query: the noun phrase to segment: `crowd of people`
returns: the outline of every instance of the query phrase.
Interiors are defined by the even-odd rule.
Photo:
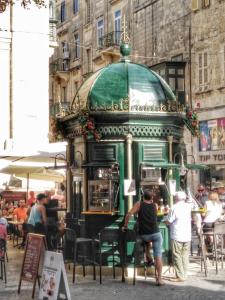
[[[175,272],[175,277],[169,279],[172,281],[181,282],[186,281],[187,275],[191,240],[193,225],[197,228],[198,235],[203,231],[212,231],[215,222],[224,220],[225,204],[225,186],[221,183],[217,183],[211,190],[207,190],[204,185],[200,184],[194,198],[188,193],[181,191],[176,192],[174,196],[174,203],[166,213],[163,222],[169,226],[170,236],[170,250],[172,258],[172,262]],[[131,216],[137,214],[138,235],[145,245],[145,258],[148,265],[154,264],[156,269],[156,282],[158,286],[164,285],[162,278],[162,250],[163,238],[158,225],[158,217],[157,213],[159,208],[155,200],[155,195],[153,191],[149,190],[144,190],[143,197],[140,201],[136,202],[134,206],[126,215],[123,229],[126,230]],[[0,202],[0,239],[7,239],[7,217],[12,216],[13,219],[21,222],[29,227],[29,232],[41,233],[47,235],[47,212],[46,207],[51,200],[59,200],[57,192],[51,194],[47,192],[36,195],[30,191],[30,196],[26,204],[25,200],[20,200],[18,206],[15,208],[11,202],[6,202],[3,198]],[[210,234],[207,241],[209,245],[213,243]],[[150,251],[152,246],[154,259],[152,257]],[[24,225],[21,230],[24,230]]]
[[[1,199],[0,204],[0,239],[7,239],[7,232],[15,232],[23,238],[23,245],[25,241],[25,235],[29,232],[37,233],[42,234],[47,234],[47,210],[51,203],[54,203],[54,205],[61,208],[65,207],[65,199],[63,195],[58,193],[56,189],[55,191],[45,191],[44,193],[40,193],[36,195],[33,191],[30,191],[28,201],[22,200],[15,204],[10,201],[6,201],[5,199]],[[55,220],[58,220],[58,212],[53,212],[54,216],[56,215]]]
[[[187,275],[193,224],[197,229],[198,235],[202,231],[212,231],[215,222],[224,220],[225,200],[225,189],[223,183],[217,183],[211,191],[208,191],[201,183],[198,187],[198,191],[195,197],[191,197],[182,191],[176,192],[174,199],[174,205],[169,209],[168,213],[163,220],[170,228],[170,249],[172,258],[172,262],[175,273],[175,277],[170,278],[171,281],[178,282],[186,281]],[[133,208],[128,213],[125,218],[124,229],[126,230],[131,215],[137,214],[138,218],[138,235],[145,244],[145,252],[146,262],[152,264],[152,260],[149,249],[152,244],[156,270],[156,282],[158,286],[163,285],[162,276],[162,249],[163,239],[158,226],[157,215],[158,207],[154,200],[155,196],[153,192],[146,190],[143,195],[143,199],[135,204]],[[212,236],[209,235],[207,243],[212,244]],[[199,213],[193,213],[193,210],[197,210]]]

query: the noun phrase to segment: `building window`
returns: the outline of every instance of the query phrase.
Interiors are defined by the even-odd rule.
[[[55,19],[55,8],[53,2],[50,2],[49,7],[49,15],[50,19]]]
[[[199,53],[198,59],[199,75],[198,73],[199,81],[199,89],[201,90],[203,87],[206,88],[209,80],[208,79],[208,56],[207,52],[202,52],[204,53]]]
[[[90,73],[92,68],[90,67],[92,67],[91,56],[91,49],[87,49],[86,54],[87,52],[87,72]]]
[[[67,90],[65,86],[63,88],[62,86],[61,94],[62,92],[61,98],[61,102],[66,102],[66,96]]]
[[[69,44],[68,43],[64,41],[63,43],[62,41],[62,47],[63,57],[66,58],[68,57],[64,57],[68,55],[69,51]]]
[[[74,36],[75,45],[74,54],[74,58],[76,59],[80,58],[80,44],[79,35],[77,32]]]
[[[119,45],[118,44],[120,43],[121,29],[121,11],[119,10],[115,12],[114,17],[115,19],[114,20],[115,36],[115,44]]]
[[[79,85],[78,81],[75,81],[74,84],[74,93],[75,95],[78,91],[78,87]]]
[[[103,42],[104,28],[104,20],[102,19],[100,20],[98,20],[97,23],[97,43],[98,47],[102,47],[103,46]]]
[[[204,8],[208,8],[210,5],[210,0],[202,0],[202,7]]]
[[[60,10],[61,14],[61,22],[64,22],[66,19],[66,6],[65,1],[61,3],[61,12]]]
[[[88,24],[91,20],[91,5],[90,0],[86,0],[86,20]]]
[[[73,13],[76,14],[78,13],[79,9],[79,0],[73,0]]]
[[[69,71],[69,60],[67,59],[63,59],[62,64],[62,70],[65,71]]]

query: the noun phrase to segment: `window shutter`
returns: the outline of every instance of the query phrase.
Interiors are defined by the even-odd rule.
[[[205,84],[208,83],[208,56],[206,51],[204,54],[204,82]]]
[[[203,73],[202,70],[203,72],[202,68],[202,64],[203,66],[202,61],[202,54],[199,54],[199,85],[202,85],[203,83]]]
[[[192,11],[196,11],[199,10],[200,6],[199,8],[199,0],[192,0],[191,3],[191,7]]]

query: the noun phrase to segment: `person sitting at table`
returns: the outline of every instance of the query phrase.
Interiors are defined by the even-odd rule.
[[[204,208],[206,212],[203,222],[203,230],[205,231],[209,231],[214,227],[214,223],[221,218],[221,217],[223,213],[222,204],[219,199],[218,193],[214,192],[210,192],[208,199],[205,204]]]
[[[6,241],[7,241],[7,220],[3,217],[2,216],[2,212],[0,209],[0,239],[2,239]],[[3,257],[5,253],[4,252],[0,250],[0,257]]]
[[[3,212],[4,211],[0,210],[0,224],[7,226],[8,226],[8,223],[6,218],[4,217]]]
[[[150,242],[152,242],[154,258],[155,260],[155,267],[157,272],[156,279],[156,284],[159,286],[164,285],[164,282],[162,280],[162,241],[163,243],[162,235],[159,229],[157,219],[157,205],[153,202],[154,194],[150,191],[145,189],[143,197],[143,201],[139,201],[135,203],[134,207],[128,212],[125,218],[124,229],[126,229],[130,218],[132,214],[138,214],[139,237],[145,242],[146,242],[148,246]],[[145,254],[150,258],[150,252]]]
[[[27,209],[25,205],[25,200],[20,200],[19,203],[19,207],[14,209],[13,214],[14,218],[16,215],[17,220],[23,222],[26,220],[27,216]]]
[[[28,224],[32,226],[33,226],[34,232],[37,233],[42,234],[46,234],[47,220],[46,213],[46,209],[44,204],[46,204],[47,200],[46,194],[42,193],[41,193],[37,195],[36,200],[37,200],[35,204],[32,206],[29,217],[27,223]]]

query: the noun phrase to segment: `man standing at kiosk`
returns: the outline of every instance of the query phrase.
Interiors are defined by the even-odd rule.
[[[124,228],[126,229],[130,218],[132,214],[138,214],[138,225],[139,235],[142,240],[147,243],[152,242],[154,258],[155,260],[155,267],[157,272],[156,283],[159,286],[163,285],[162,276],[162,241],[163,241],[161,233],[158,226],[157,219],[157,205],[153,201],[154,193],[148,190],[144,190],[143,201],[139,201],[135,203],[134,207],[128,212],[125,218]],[[150,254],[147,252],[147,254],[150,259]]]
[[[166,220],[166,223],[170,225],[170,229],[171,249],[172,253],[173,265],[175,271],[176,277],[171,279],[171,281],[182,282],[186,280],[189,260],[189,256],[191,237],[191,205],[184,200],[186,200],[186,196],[185,192],[180,191],[175,194],[175,203],[170,210]]]

